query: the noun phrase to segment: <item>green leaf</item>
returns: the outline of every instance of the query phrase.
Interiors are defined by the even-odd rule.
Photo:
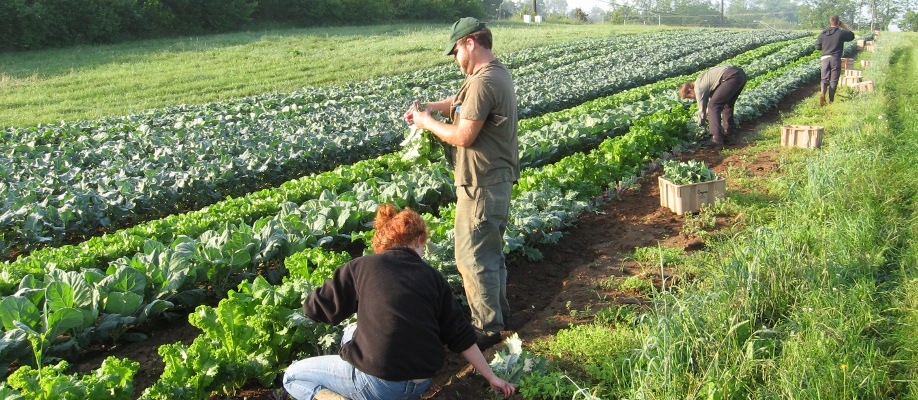
[[[41,313],[35,305],[27,298],[16,296],[7,296],[0,301],[0,319],[5,330],[10,331],[17,328],[13,321],[18,321],[34,330],[38,330],[41,323]]]
[[[45,296],[47,309],[52,312],[62,309],[74,307],[74,291],[70,284],[59,281],[53,281],[45,289],[46,293]]]
[[[104,311],[108,313],[117,314],[127,316],[133,316],[140,308],[143,304],[143,296],[132,292],[110,292],[105,299]]]
[[[122,266],[118,266],[115,271],[100,282],[100,285],[107,290],[115,292],[130,292],[142,296],[145,291],[147,283],[147,279],[145,275],[139,271],[129,267]]]
[[[45,330],[46,337],[53,338],[69,330],[79,328],[83,326],[83,315],[78,309],[70,308],[64,308],[51,312],[47,319],[48,325]]]

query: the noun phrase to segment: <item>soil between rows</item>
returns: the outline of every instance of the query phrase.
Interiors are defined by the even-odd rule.
[[[656,181],[659,170],[640,178],[638,189],[622,193],[618,199],[608,199],[592,212],[583,214],[558,243],[541,249],[546,258],[540,261],[515,260],[508,265],[508,295],[514,313],[504,337],[516,332],[525,344],[550,336],[571,325],[590,322],[589,313],[571,313],[571,310],[596,310],[612,304],[643,303],[648,300],[631,293],[604,290],[596,283],[611,277],[623,278],[644,273],[643,267],[621,255],[640,247],[661,245],[683,249],[687,252],[703,249],[705,245],[700,237],[682,232],[685,219],[660,206]],[[135,398],[158,379],[165,366],[157,353],[159,345],[178,342],[190,344],[201,331],[187,323],[187,318],[174,321],[161,324],[149,332],[150,339],[137,343],[124,344],[88,355],[72,366],[74,371],[87,372],[97,368],[107,356],[126,357],[139,362],[142,366],[135,378]],[[445,365],[435,377],[423,399],[475,399],[494,398],[487,384],[458,354],[450,354]],[[696,152],[679,154],[677,158],[702,160],[717,173],[724,173],[728,167],[745,169],[750,176],[769,176],[777,171],[777,151],[760,153],[753,159],[724,154],[717,149],[700,149]],[[818,91],[818,84],[810,84],[801,87],[760,118],[739,126],[737,143],[726,147],[731,150],[746,147],[764,126],[779,121],[781,115]],[[229,397],[212,396],[212,399],[277,399],[284,392],[279,383],[273,388],[249,388]],[[489,361],[501,345],[484,352]],[[731,222],[719,219],[716,230]],[[669,276],[679,274],[672,271],[663,271]]]

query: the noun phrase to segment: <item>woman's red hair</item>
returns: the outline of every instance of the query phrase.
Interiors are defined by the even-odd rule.
[[[407,207],[400,212],[391,204],[382,204],[378,208],[374,223],[375,231],[372,240],[373,249],[375,253],[380,253],[394,246],[400,245],[407,246],[411,245],[419,238],[423,238],[426,240],[428,233],[426,225],[418,213]]]

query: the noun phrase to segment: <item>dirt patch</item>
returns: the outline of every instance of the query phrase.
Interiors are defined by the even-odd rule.
[[[622,193],[618,199],[609,199],[592,212],[582,215],[558,243],[540,248],[545,256],[541,261],[514,260],[509,263],[508,295],[514,313],[504,337],[516,332],[525,344],[554,334],[572,324],[591,322],[591,313],[582,311],[599,309],[614,304],[641,304],[647,301],[638,294],[606,289],[599,282],[612,278],[656,274],[655,285],[660,286],[659,270],[649,272],[635,261],[622,256],[638,247],[662,245],[668,247],[681,248],[688,252],[705,248],[701,238],[683,230],[685,219],[660,206],[656,181],[659,171],[654,171],[639,180],[637,189]],[[154,383],[162,372],[163,362],[156,352],[160,344],[180,342],[189,343],[201,332],[183,319],[178,320],[151,332],[151,339],[138,343],[120,345],[88,357],[74,365],[74,369],[85,372],[96,368],[106,356],[127,357],[142,364],[135,380],[136,395]],[[472,371],[471,367],[458,355],[450,354],[445,365],[434,378],[431,386],[423,399],[473,399],[492,398],[487,382]],[[750,176],[767,176],[777,172],[776,152],[759,152],[752,158],[712,149],[701,149],[695,152],[679,154],[677,158],[702,160],[718,173],[741,170]],[[801,101],[818,91],[818,84],[803,86],[786,98],[780,105],[757,120],[740,126],[736,143],[727,149],[739,149],[749,146],[764,125],[779,122],[781,113],[788,112]],[[277,399],[281,386],[279,382],[272,388],[250,388],[229,397],[212,397],[212,399]],[[664,270],[668,286],[677,274]],[[495,348],[484,352],[489,361],[493,356]],[[719,221],[716,230],[731,221]]]

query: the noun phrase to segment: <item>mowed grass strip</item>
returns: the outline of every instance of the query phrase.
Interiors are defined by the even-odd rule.
[[[228,34],[135,41],[109,45],[83,46],[27,52],[0,53],[0,128],[129,114],[152,108],[181,104],[197,104],[268,93],[293,91],[310,86],[333,85],[404,73],[452,62],[452,58],[441,55],[450,24],[407,24],[354,27],[291,29],[264,29]],[[496,22],[491,24],[495,37],[494,50],[499,54],[575,40],[657,30],[661,28],[627,27],[598,24],[531,24]]]

